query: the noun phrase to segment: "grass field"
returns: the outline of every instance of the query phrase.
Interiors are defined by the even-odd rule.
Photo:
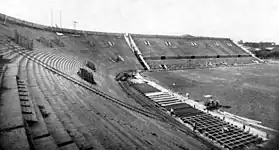
[[[177,92],[184,93],[189,92],[192,99],[204,100],[203,95],[208,94],[214,95],[212,96],[218,99],[222,105],[233,106],[225,111],[252,119],[262,121],[263,125],[276,129],[279,129],[279,119],[278,115],[279,103],[279,64],[260,64],[262,65],[257,65],[241,67],[219,68],[192,70],[175,71],[165,72],[148,72],[144,73],[145,76],[161,85],[171,89]]]

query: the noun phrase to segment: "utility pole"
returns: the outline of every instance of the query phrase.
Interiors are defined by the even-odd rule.
[[[51,28],[53,25],[53,9],[51,7]]]
[[[5,15],[4,25],[5,24],[6,24],[7,19],[7,15]]]
[[[62,11],[60,11],[60,28],[62,28]]]
[[[77,21],[73,21],[73,26],[76,31],[76,25],[78,22]]]

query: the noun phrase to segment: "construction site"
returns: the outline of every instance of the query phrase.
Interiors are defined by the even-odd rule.
[[[263,149],[268,148],[275,139],[278,131],[279,68],[278,64],[269,63],[257,57],[249,51],[229,38],[162,35],[150,35],[126,33],[114,33],[78,30],[47,26],[0,14],[0,141],[0,149],[7,150],[19,149],[24,150],[58,149],[62,150],[125,149],[157,149],[210,150]]]

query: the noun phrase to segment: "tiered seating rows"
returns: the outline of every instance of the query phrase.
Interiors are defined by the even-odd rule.
[[[60,118],[66,122],[71,122],[77,128],[74,130],[64,123],[65,127],[70,130],[74,137],[74,140],[79,146],[78,141],[83,139],[83,143],[89,147],[92,144],[98,148],[98,146],[102,148],[102,147],[106,145],[105,143],[98,143],[95,137],[97,133],[94,133],[98,130],[91,130],[97,122],[101,122],[95,119],[100,119],[102,120],[105,119],[96,114],[94,106],[92,103],[96,98],[99,99],[101,98],[99,96],[95,96],[90,93],[82,88],[66,80],[62,77],[54,75],[48,71],[44,69],[39,69],[40,72],[38,76],[42,75],[44,77],[38,78],[43,80],[42,88],[50,89],[49,90],[45,90],[44,95],[46,95],[48,100],[51,104],[54,110],[58,112]],[[140,144],[134,141],[132,141],[118,141],[122,138],[117,138],[113,141],[109,141],[113,143],[116,142],[126,143],[126,146],[130,147],[135,144]],[[123,133],[117,132],[123,129],[115,130],[113,126],[108,126],[108,130],[112,131],[112,132],[116,133],[116,136],[120,134],[126,134],[128,133]],[[46,63],[51,64],[54,62],[52,60],[48,61],[43,59]],[[76,135],[87,135],[82,138]],[[58,91],[51,93],[45,91],[54,91]],[[70,63],[65,61],[62,63]],[[130,139],[134,139],[133,135]],[[67,117],[64,115],[71,115]],[[103,120],[107,122],[110,120]],[[69,117],[69,120],[65,119]],[[99,125],[98,128],[102,128]],[[81,146],[83,144],[79,142]],[[128,136],[132,136],[128,134]]]
[[[79,115],[78,119],[85,118],[82,120],[76,120],[77,116],[72,114],[68,121],[74,123],[77,128],[74,131],[70,132],[72,136],[74,136],[73,140],[77,144],[79,148],[87,144],[90,149],[90,145],[94,143],[94,147],[98,145],[101,147],[107,145],[103,143],[96,143],[96,140],[92,140],[95,138],[94,132],[90,130],[89,126],[93,126],[95,122],[99,122],[95,118],[101,118],[98,115],[93,117],[94,113],[96,115],[96,112],[91,112],[93,105],[89,105],[93,101],[92,94],[82,94],[77,97],[73,97],[67,93],[76,94],[77,87],[81,88],[66,80],[61,77],[62,81],[54,80],[51,83],[48,78],[55,76],[53,74],[40,67],[39,68],[33,65],[34,72],[40,72],[35,76],[43,76],[36,79],[39,84],[43,80],[44,82],[40,86],[42,91],[45,98],[51,105],[54,111],[58,116],[60,120],[66,120],[64,119],[69,113],[69,111],[65,111],[63,116],[61,113],[63,113],[61,110],[66,107],[70,107],[68,109],[77,115]],[[45,56],[41,57],[44,53],[39,53],[41,54],[32,55],[32,57],[38,58],[49,66],[55,66],[66,70],[64,66],[71,66],[69,60],[59,61],[58,57],[54,56],[49,56],[52,54],[45,54]],[[131,147],[135,145],[135,144],[140,145],[132,139],[126,146]],[[72,84],[59,87],[56,85],[62,83],[66,82]],[[86,134],[85,141],[79,142],[81,137],[79,136]],[[117,132],[113,128],[115,127],[111,126],[111,131],[117,134],[125,134]],[[127,143],[119,139],[115,139],[115,141],[110,141],[112,142]],[[64,127],[68,130],[72,129],[67,125],[63,123]],[[74,68],[73,70],[68,70],[69,73],[76,73]],[[79,122],[85,123],[88,127],[80,124]],[[47,91],[56,91],[60,89],[58,93],[52,92]],[[71,93],[68,89],[74,87]],[[80,105],[76,105],[79,104],[76,100],[81,100]],[[96,120],[91,123],[89,121],[93,119]],[[59,103],[64,103],[58,108]],[[85,104],[84,100],[88,98],[88,100]],[[137,138],[132,136],[132,137],[128,139],[131,139]],[[46,71],[46,73],[43,73],[39,71]],[[30,78],[31,83],[34,82]],[[99,96],[94,96],[99,99]],[[31,66],[26,68],[32,68]],[[79,107],[82,105],[84,107]],[[92,133],[92,135],[88,135]],[[87,118],[83,117],[86,116]]]
[[[34,133],[33,134],[37,133],[35,142],[40,146],[44,144],[43,142],[52,142],[55,146],[54,141],[60,149],[66,149],[71,146],[71,149],[76,148],[75,144],[80,148],[89,148],[91,147],[90,143],[92,143],[91,138],[85,137],[80,133],[89,133],[89,129],[84,126],[70,119],[77,117],[72,113],[69,119],[65,119],[70,109],[75,112],[80,112],[79,115],[85,115],[85,118],[81,121],[87,122],[91,119],[95,119],[87,111],[92,111],[93,106],[90,105],[90,98],[85,101],[81,100],[79,96],[76,92],[77,89],[82,93],[86,92],[81,88],[67,81],[61,77],[54,75],[29,59],[29,60],[18,58],[13,61],[20,63],[20,67],[19,71],[20,77],[25,78],[28,82],[29,88],[34,97],[41,97],[36,100],[37,106],[35,111],[39,111],[39,104],[45,107],[47,111],[52,114],[49,118],[44,118],[39,115],[41,122],[41,127],[31,129]],[[21,51],[21,53],[27,53],[33,58],[35,58],[43,62],[48,65],[73,75],[76,73],[76,68],[82,67],[83,63],[81,62],[74,61],[61,56],[57,56],[50,53],[43,52],[39,51],[25,52]],[[40,135],[37,134],[40,133],[35,131],[36,129],[43,128],[43,120],[46,122],[45,126],[44,128],[48,129],[40,130],[45,132]],[[7,57],[13,58],[19,56],[13,53]],[[71,108],[66,108],[71,106],[76,103],[84,107],[74,106]],[[61,95],[55,90],[62,91],[68,91]],[[72,91],[73,95],[69,95],[68,93],[69,87]],[[62,101],[62,96],[66,96],[68,100],[63,99]],[[93,144],[101,146],[100,143],[95,143]],[[38,149],[45,148],[45,147],[35,147]],[[54,93],[50,93],[50,91],[54,91]],[[90,135],[90,137],[94,137],[94,135]],[[73,132],[69,132],[68,129],[71,131]],[[68,134],[66,131],[67,128]],[[74,88],[70,88],[74,86]],[[41,142],[43,143],[39,144]]]
[[[47,127],[49,131],[49,133],[53,138],[53,139],[57,145],[60,149],[67,149],[69,148],[74,149],[78,149],[77,145],[76,144],[73,140],[71,136],[67,131],[60,117],[59,118],[57,112],[55,112],[53,107],[50,102],[50,100],[54,98],[44,93],[50,93],[56,90],[54,89],[48,89],[43,85],[41,80],[42,80],[47,77],[46,76],[40,77],[42,78],[38,78],[36,77],[40,74],[39,69],[39,67],[37,63],[33,63],[31,64],[27,64],[28,68],[28,73],[32,78],[28,79],[28,80],[31,85],[34,81],[36,86],[32,87],[33,95],[35,97],[37,97],[37,103],[45,108],[45,111],[50,113],[50,115],[47,120],[45,120],[47,123]],[[36,53],[36,54],[32,56],[41,59],[45,59],[41,57],[43,56],[48,57],[48,55],[42,55],[46,53]],[[45,140],[51,140],[51,138],[47,136]]]
[[[21,105],[20,101],[19,92],[16,80],[16,78],[18,67],[16,64],[7,64],[7,69],[2,71],[3,81],[0,86],[1,90],[1,94],[0,99],[1,103],[0,110],[0,123],[1,121],[0,128],[0,149],[21,149],[25,150],[30,149],[30,144],[28,141],[28,137],[26,134],[27,131],[25,127],[26,125],[24,122]],[[5,59],[14,59],[14,57],[18,57],[18,55],[10,53],[12,51],[7,49],[6,45],[2,44],[9,41],[2,38],[1,44],[3,48],[1,52]]]
[[[143,57],[151,57],[172,56],[190,56],[197,55],[195,56],[214,55],[239,55],[248,54],[229,40],[213,40],[203,39],[205,40],[193,38],[189,39],[177,38],[164,38],[156,37],[158,38],[151,37],[153,38],[143,37],[135,37],[137,36],[133,37],[133,38],[136,44],[139,48],[143,55]],[[167,45],[166,42],[170,42],[170,45]],[[197,45],[192,45],[195,44]]]
[[[21,139],[18,139],[21,145],[17,144],[17,146],[22,146],[16,148],[25,149],[25,148],[29,149],[29,143],[26,138],[30,136],[34,143],[31,143],[35,149],[57,149],[58,146],[61,149],[77,149],[73,143],[71,142],[71,138],[68,134],[64,129],[59,120],[55,119],[55,113],[50,109],[45,113],[50,112],[51,115],[46,118],[43,118],[43,114],[40,113],[42,107],[46,107],[49,105],[39,105],[33,104],[38,115],[38,122],[28,127],[28,131],[31,134],[27,136],[22,134]],[[4,57],[12,59],[11,63],[16,65],[19,64],[18,73],[19,78],[23,79],[18,86],[20,85],[19,94],[12,94],[15,95],[19,95],[23,99],[29,99],[40,92],[35,88],[37,87],[36,82],[32,73],[33,71],[32,67],[34,62],[29,59],[26,59],[26,57],[22,57],[22,55],[18,55],[18,49],[13,49]],[[28,89],[31,89],[30,96],[29,94],[25,95],[23,90],[27,90],[26,87],[22,90],[24,80],[28,80]],[[32,51],[25,51],[21,50],[20,52],[35,57],[40,52]],[[0,148],[7,149],[14,148],[13,144],[9,144],[9,142]],[[8,75],[17,75],[17,73],[12,73],[18,68],[13,68],[5,77],[6,78],[10,77]],[[9,111],[13,111],[17,110],[21,111],[21,109],[14,106],[18,105],[13,104],[15,109],[11,109],[6,105],[3,107],[9,109]],[[26,108],[27,104],[26,101],[22,101],[18,106],[22,105],[25,110],[29,112]],[[13,131],[21,130],[26,128],[16,128],[4,136],[9,136],[9,134],[13,134]],[[4,92],[1,99],[6,100],[10,100],[5,96],[7,92]],[[70,65],[66,65],[63,69],[69,69],[73,67],[71,63]],[[1,127],[1,132],[12,127],[3,126],[4,128]],[[8,85],[5,83],[4,87],[8,88],[12,88],[14,84]],[[1,143],[6,140],[1,135]],[[5,120],[10,126],[13,124],[7,120]],[[14,120],[15,112],[11,114],[14,116],[10,119]],[[10,97],[16,101],[17,99],[14,97]],[[32,101],[36,100],[37,103],[38,101],[37,97]],[[1,109],[1,111],[7,111],[6,109]],[[19,136],[17,137],[13,135],[12,137],[19,138]],[[3,119],[7,118],[2,116],[1,118]],[[15,122],[20,124],[20,121]],[[47,121],[47,124],[43,123]],[[15,125],[16,127],[19,125]]]

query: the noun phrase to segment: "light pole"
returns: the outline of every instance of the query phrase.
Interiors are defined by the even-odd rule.
[[[78,22],[77,21],[73,21],[73,26],[76,31],[76,25]]]
[[[51,27],[53,27],[53,8],[51,8]]]
[[[60,28],[62,28],[62,11],[60,11]]]

